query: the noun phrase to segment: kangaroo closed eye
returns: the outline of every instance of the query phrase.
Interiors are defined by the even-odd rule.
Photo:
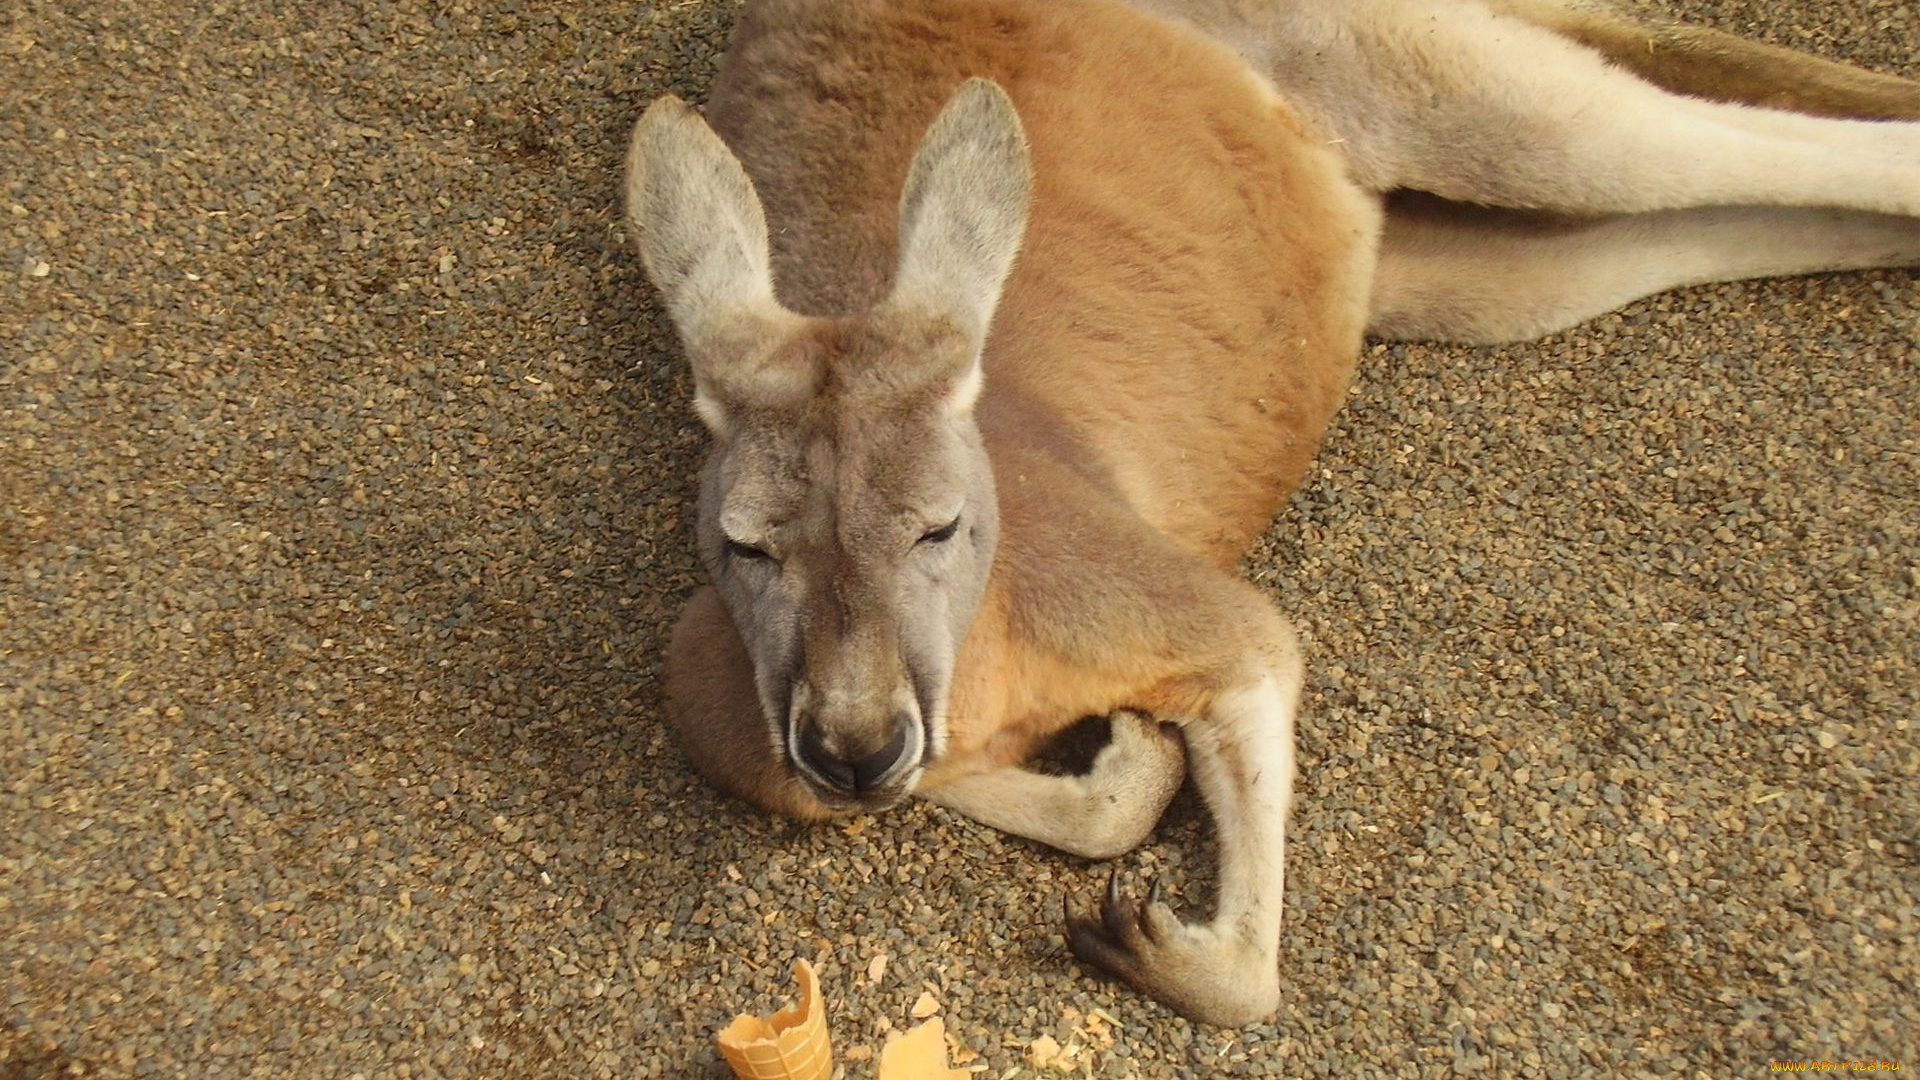
[[[960,525],[960,519],[957,517],[946,525],[925,532],[918,539],[919,544],[941,544],[953,539]]]
[[[764,549],[756,546],[732,539],[725,541],[724,550],[728,556],[737,559],[756,561],[774,561],[774,556]]]

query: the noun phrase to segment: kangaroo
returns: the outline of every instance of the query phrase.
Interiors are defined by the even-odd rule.
[[[1277,1010],[1286,838],[1303,659],[1294,629],[1235,566],[1302,478],[1352,373],[1364,334],[1484,342],[1542,335],[1658,290],[1705,280],[1920,263],[1920,86],[1705,31],[1638,27],[1602,10],[1537,0],[759,0],[744,12],[703,118],[675,98],[657,100],[635,126],[627,164],[627,221],[692,365],[694,410],[713,438],[700,483],[696,546],[714,583],[689,599],[665,658],[669,715],[692,762],[719,788],[776,812],[812,818],[924,798],[990,825],[1091,859],[1118,856],[1143,842],[1189,769],[1220,836],[1219,889],[1210,921],[1185,922],[1153,887],[1066,912],[1073,952],[1191,1018],[1219,1025],[1252,1024]],[[1049,775],[1030,766],[1037,747],[1085,716],[1112,716],[1111,738],[1083,775]]]

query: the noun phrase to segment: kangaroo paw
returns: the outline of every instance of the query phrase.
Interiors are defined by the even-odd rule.
[[[1122,895],[1116,874],[1109,881],[1097,914],[1077,913],[1070,900],[1065,904],[1068,940],[1073,952],[1083,962],[1124,980],[1145,994],[1158,998],[1188,1018],[1224,1027],[1244,1026],[1269,1018],[1278,1007],[1279,983],[1275,959],[1270,951],[1215,926],[1186,924],[1163,901],[1157,879],[1150,887],[1144,901]]]
[[[1138,808],[1130,817],[1139,819],[1134,847],[1151,831],[1186,776],[1186,762],[1183,741],[1176,728],[1134,713],[1121,713],[1112,717],[1110,743],[1097,754],[1086,777],[1088,794],[1092,800],[1128,804]]]

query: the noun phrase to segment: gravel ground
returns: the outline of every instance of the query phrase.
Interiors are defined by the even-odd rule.
[[[1198,1028],[1075,967],[1056,927],[1061,893],[1090,894],[1107,872],[923,807],[816,828],[769,820],[720,800],[689,774],[660,717],[660,650],[672,613],[696,581],[687,520],[699,438],[682,364],[616,223],[616,175],[625,128],[656,93],[701,94],[735,6],[390,0],[305,4],[11,0],[0,21],[0,1077],[705,1077],[715,1028],[736,1010],[774,1005],[794,955],[819,957],[841,1049],[872,1049],[928,993],[986,1077],[1021,1075],[1052,1040],[1075,1075],[1754,1076],[1774,1057],[1920,1060],[1919,790],[1920,478],[1920,282],[1900,271],[1707,288],[1658,299],[1529,348],[1374,348],[1317,473],[1248,564],[1313,641],[1279,1016],[1241,1033]],[[1920,10],[1906,0],[1723,2],[1694,17],[1889,70],[1920,74]],[[1156,871],[1203,903],[1212,866],[1203,819],[1189,796],[1125,872]]]

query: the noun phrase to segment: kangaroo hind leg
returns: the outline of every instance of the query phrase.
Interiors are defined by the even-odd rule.
[[[1294,778],[1294,728],[1302,682],[1302,662],[1293,630],[1248,586],[1241,597],[1267,617],[1258,644],[1228,667],[1200,677],[1210,688],[1184,730],[1191,770],[1214,820],[1219,845],[1220,875],[1215,917],[1207,923],[1186,923],[1162,900],[1157,881],[1143,900],[1123,896],[1113,879],[1096,914],[1068,912],[1068,941],[1078,957],[1165,1001],[1190,1018],[1223,1026],[1240,1026],[1267,1018],[1279,1007],[1278,944],[1283,909],[1287,820]]]
[[[1826,117],[1873,120],[1920,120],[1920,82],[1868,70],[1702,26],[1665,22],[1640,23],[1621,16],[1604,3],[1557,0],[1488,0],[1493,9],[1550,30],[1595,51],[1647,81],[1671,92],[1712,100]]]
[[[1629,213],[1709,205],[1805,205],[1920,216],[1920,123],[1840,120],[1706,100],[1666,91],[1610,63],[1607,57],[1541,25],[1487,8],[1408,1],[1390,6],[1398,19],[1367,21],[1357,13],[1344,99],[1312,103],[1349,144],[1361,175],[1379,189],[1412,188],[1462,202],[1588,214]]]
[[[1693,283],[1920,264],[1920,218],[1798,207],[1708,207],[1588,219],[1569,219],[1449,203],[1428,197],[1404,195],[1390,199],[1369,313],[1369,333],[1382,338],[1483,344],[1531,339],[1569,327],[1645,296]]]

